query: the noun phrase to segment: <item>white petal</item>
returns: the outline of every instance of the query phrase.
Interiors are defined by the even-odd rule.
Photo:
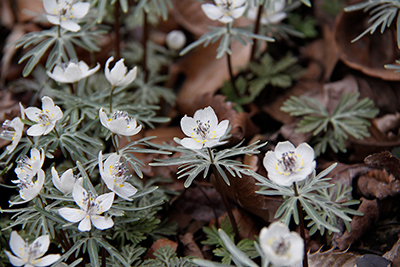
[[[79,223],[78,228],[79,230],[83,232],[86,231],[90,231],[91,229],[91,222],[89,214],[88,216],[87,216]]]
[[[225,134],[227,129],[229,125],[229,120],[224,120],[222,121],[218,124],[218,125],[215,130],[216,133],[214,134],[216,135],[215,138],[219,138]]]
[[[84,201],[88,195],[87,191],[81,186],[80,187],[79,183],[75,183],[74,186],[72,193],[74,201],[82,210],[87,211],[87,205]]]
[[[196,135],[197,136],[194,131],[194,128],[198,126],[194,118],[188,117],[185,115],[181,120],[180,124],[182,130],[185,135],[190,136]]]
[[[34,182],[34,187],[30,188],[28,188],[20,189],[19,193],[21,198],[26,201],[32,200],[34,198],[38,195],[42,188],[44,183],[44,175],[45,177],[44,171],[40,169],[37,174],[37,181]]]
[[[57,10],[58,9],[56,0],[43,0],[43,5],[46,12],[46,13],[51,14],[53,14],[55,10]]]
[[[84,219],[87,213],[80,209],[71,208],[67,207],[63,207],[65,208],[60,208],[58,211],[61,216],[66,220],[70,222],[76,223]]]
[[[37,114],[38,114],[42,111],[39,108],[35,107],[29,107],[25,109],[25,113],[29,120],[34,121],[32,122],[36,122],[37,120]]]
[[[27,135],[32,136],[39,136],[44,134],[44,133],[47,129],[47,127],[43,127],[43,125],[41,124],[34,124],[36,125],[32,125],[27,131]]]
[[[219,19],[217,19],[221,22],[226,24],[234,21],[233,17],[232,17],[229,15],[225,15],[223,16]]]
[[[42,109],[45,110],[50,110],[55,107],[54,102],[50,97],[44,96],[42,99]]]
[[[121,156],[115,153],[112,153],[107,159],[104,163],[104,172],[105,172],[110,175],[112,175],[110,168],[114,166],[116,163],[120,161]]]
[[[55,125],[55,124],[51,122],[47,125],[43,126],[44,130],[43,135],[47,135],[49,133],[54,129]]]
[[[26,264],[26,262],[21,259],[16,257],[9,252],[8,251],[4,251],[9,259],[10,263],[14,266],[22,266]]]
[[[181,141],[181,145],[187,148],[191,149],[195,149],[195,150],[204,148],[203,147],[203,144],[199,142],[198,142],[192,138],[183,138]]]
[[[219,8],[215,5],[208,3],[204,4],[202,4],[201,7],[204,12],[206,16],[212,20],[216,20],[219,19],[224,16],[224,14],[221,10],[220,8]]]
[[[242,16],[246,9],[247,5],[245,5],[234,9],[231,14],[232,17],[236,19]]]
[[[83,17],[88,13],[90,6],[90,4],[86,2],[79,2],[81,3],[77,3],[73,5],[72,6],[72,12],[73,18],[75,18],[79,19]]]
[[[97,203],[98,201],[99,207],[99,213],[97,214],[101,214],[106,211],[109,210],[113,203],[115,194],[113,193],[108,193],[101,195],[96,198]]]
[[[102,230],[110,228],[114,225],[114,223],[112,219],[108,217],[107,218],[103,216],[100,216],[96,215],[98,216],[93,216],[92,215],[91,220],[94,226],[95,227],[100,230]]]
[[[121,134],[125,132],[127,128],[127,123],[125,119],[126,118],[117,118],[116,120],[112,120],[108,122],[109,126],[109,128],[112,132],[117,134]]]
[[[32,261],[32,265],[33,263],[35,267],[38,266],[36,267],[48,266],[54,263],[58,260],[59,260],[61,256],[58,254],[51,254],[42,258]]]
[[[82,71],[76,63],[70,62],[68,66],[65,70],[64,75],[68,83],[74,83],[78,81],[83,78],[82,75]]]
[[[281,158],[282,154],[284,154],[286,152],[293,152],[295,151],[295,147],[291,142],[287,141],[283,142],[279,142],[276,147],[275,150],[276,156],[277,158]]]
[[[108,129],[110,129],[109,123],[108,122],[108,118],[106,114],[103,110],[103,109],[102,107],[99,111],[99,116],[101,124]]]
[[[13,231],[10,236],[9,244],[10,246],[11,251],[17,256],[21,258],[23,258],[27,256],[28,255],[24,255],[26,251],[24,250],[25,242],[23,238],[19,235],[17,231]]]
[[[302,143],[295,149],[295,153],[300,155],[303,160],[304,158],[305,164],[311,163],[310,162],[314,161],[315,156],[314,149],[306,143]]]
[[[127,182],[125,182],[121,184],[116,184],[114,187],[114,192],[120,197],[130,201],[133,199],[128,198],[132,196],[138,191],[134,186]]]
[[[46,19],[52,24],[56,25],[60,25],[61,22],[60,17],[61,16],[55,15],[46,15]]]
[[[35,239],[29,246],[32,249],[30,250],[37,249],[38,253],[37,258],[39,258],[43,256],[47,251],[49,247],[50,243],[50,239],[49,235],[44,235]]]
[[[114,85],[114,82],[111,76],[110,72],[109,65],[114,59],[115,58],[111,56],[106,62],[105,69],[105,73],[106,79],[111,83],[109,84]]]
[[[127,73],[123,79],[119,82],[117,86],[125,86],[131,83],[136,79],[137,73],[137,67],[135,67]]]
[[[116,63],[110,73],[111,73],[112,80],[114,85],[117,85],[125,76],[128,70],[124,63],[124,59],[122,58]]]
[[[84,73],[82,78],[84,78],[90,76],[96,72],[100,69],[100,65],[101,64],[97,63],[96,67],[95,67],[91,69],[85,73]]]
[[[137,128],[135,122],[135,126],[131,126],[131,124],[128,124],[126,131],[121,135],[128,136],[130,136],[135,135],[141,131],[142,127],[140,124]]]
[[[60,26],[63,28],[72,32],[78,32],[81,28],[77,23],[72,21],[73,20],[68,19],[66,20],[61,20]]]

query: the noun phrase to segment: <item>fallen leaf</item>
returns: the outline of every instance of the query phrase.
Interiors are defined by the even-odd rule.
[[[388,172],[392,174],[398,179],[400,179],[400,160],[396,157],[392,155],[389,151],[384,151],[384,152],[373,154],[365,158],[364,162],[369,165],[381,167],[388,171]]]
[[[383,257],[391,261],[392,261],[392,266],[400,266],[400,238],[399,238],[395,245],[392,248],[392,249],[384,254]]]
[[[201,251],[196,243],[193,238],[193,234],[189,232],[187,232],[183,235],[179,235],[181,236],[179,238],[184,247],[184,255],[187,256],[197,257],[203,259],[204,259],[204,257]]]
[[[169,246],[174,250],[172,251],[176,252],[178,245],[177,243],[171,240],[167,239],[159,239],[153,243],[151,247],[147,250],[145,257],[146,258],[150,258],[155,259],[154,253],[159,249],[163,247]]]

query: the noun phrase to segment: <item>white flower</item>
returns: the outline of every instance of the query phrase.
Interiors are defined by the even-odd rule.
[[[73,191],[74,185],[77,182],[82,182],[82,180],[81,179],[77,179],[74,175],[72,169],[68,169],[61,175],[61,179],[59,176],[54,166],[53,166],[51,170],[53,184],[59,191],[65,194],[71,193]]]
[[[47,13],[46,17],[49,22],[55,25],[59,25],[63,28],[70,31],[75,32],[79,31],[81,27],[75,22],[75,19],[79,19],[84,17],[88,13],[90,5],[89,3],[80,2],[73,4],[73,0],[43,0],[43,4],[46,12]]]
[[[242,16],[246,9],[247,5],[247,0],[215,0],[215,5],[210,3],[202,4],[201,6],[206,16],[213,20],[218,20],[223,23],[229,23],[238,18]]]
[[[10,236],[10,240],[9,242],[10,248],[14,255],[8,251],[4,251],[8,257],[11,264],[15,266],[23,266],[27,267],[38,266],[48,266],[56,262],[60,258],[60,254],[52,254],[42,257],[46,253],[48,249],[50,244],[50,240],[49,235],[44,235],[37,238],[29,245],[27,241],[23,240],[23,238],[15,231],[13,231]]]
[[[35,181],[34,182],[34,177],[30,176],[28,176],[11,181],[15,184],[20,188],[19,193],[20,197],[25,201],[19,202],[9,202],[12,204],[20,204],[25,203],[31,200],[37,196],[41,190],[43,186],[45,178],[45,174],[43,170],[41,168],[37,173],[37,177]]]
[[[283,186],[291,186],[295,182],[305,180],[308,176],[315,168],[316,164],[314,158],[314,150],[306,143],[302,143],[296,149],[293,144],[288,141],[283,142],[279,142],[275,148],[275,152],[269,150],[266,154],[263,161],[264,166],[268,172],[268,178],[277,184]]]
[[[42,110],[36,107],[30,107],[25,109],[25,113],[29,120],[36,122],[38,123],[31,126],[27,131],[27,135],[33,136],[46,135],[51,131],[52,131],[55,126],[56,122],[62,118],[63,114],[59,106],[54,105],[53,101],[50,97],[44,96],[42,99]]]
[[[113,220],[109,217],[99,216],[104,212],[110,209],[113,203],[115,194],[113,192],[97,196],[90,192],[88,193],[79,183],[75,183],[74,188],[72,192],[73,198],[75,202],[81,209],[69,208],[67,207],[59,209],[59,214],[65,219],[70,222],[74,223],[79,222],[78,229],[81,231],[91,231],[91,223],[93,223],[94,227],[101,230],[111,228],[114,224]]]
[[[174,30],[170,32],[169,32],[166,37],[166,43],[167,47],[171,50],[178,50],[182,49],[186,42],[186,37],[184,33],[182,31],[178,30]]]
[[[13,141],[12,142],[9,146],[5,147],[8,151],[7,155],[8,154],[10,154],[15,148],[18,144],[22,136],[24,125],[19,117],[15,117],[12,121],[8,120],[5,120],[2,126],[4,129],[0,135],[2,138]]]
[[[100,64],[97,63],[96,67],[89,69],[89,66],[85,62],[81,61],[77,62],[71,61],[67,63],[62,63],[55,66],[52,73],[47,70],[47,75],[51,78],[60,83],[74,83],[93,74],[99,70]]]
[[[180,124],[183,132],[191,138],[186,138],[182,139],[181,144],[183,146],[190,149],[201,149],[204,147],[212,147],[226,143],[218,141],[225,133],[227,129],[229,124],[229,120],[223,120],[218,125],[218,119],[214,111],[211,107],[207,107],[196,111],[193,118],[185,115],[181,120]]]
[[[40,169],[41,169],[45,159],[44,149],[41,149],[41,154],[36,148],[32,148],[30,152],[31,156],[29,159],[26,155],[20,160],[18,161],[17,166],[15,170],[16,175],[17,173],[18,179],[27,179],[28,177],[31,179],[35,176]]]
[[[114,57],[110,57],[106,62],[105,71],[105,76],[112,86],[118,87],[119,86],[125,86],[133,82],[135,79],[137,75],[137,67],[134,67],[133,69],[128,72],[128,70],[124,63],[124,59],[123,58],[118,61],[110,71],[109,66],[110,62],[114,61]]]
[[[140,131],[142,127],[141,125],[137,126],[137,124],[136,119],[132,118],[130,118],[126,112],[120,111],[115,111],[109,120],[106,114],[103,110],[103,108],[102,107],[99,111],[99,115],[101,124],[112,132],[116,134],[127,136],[131,136],[136,134]]]
[[[133,200],[128,197],[135,195],[137,191],[137,189],[129,183],[125,182],[127,180],[131,177],[128,170],[120,160],[121,156],[115,153],[111,154],[104,163],[103,167],[102,152],[101,150],[98,157],[100,173],[102,178],[106,185],[108,189],[116,193],[120,197],[130,201]]]
[[[286,1],[284,0],[274,0],[270,2],[269,1],[268,7],[264,9],[260,22],[265,25],[272,24],[276,24],[278,23],[287,17],[286,13],[281,11],[285,9]],[[246,16],[250,19],[256,21],[259,5],[257,0],[256,6],[255,6],[253,1],[250,1],[250,7]]]
[[[261,230],[259,238],[260,246],[269,262],[270,262],[275,266],[286,266],[293,265],[302,261],[304,254],[304,242],[302,238],[295,232],[290,232],[287,226],[279,222],[274,222],[268,227],[270,228],[265,227]]]

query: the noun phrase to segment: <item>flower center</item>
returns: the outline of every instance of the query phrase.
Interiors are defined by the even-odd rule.
[[[51,122],[52,115],[50,114],[48,110],[42,110],[41,112],[36,114],[37,118],[37,122],[38,122],[44,126],[46,126],[50,124]]]
[[[26,189],[33,188],[34,187],[34,183],[29,175],[26,175],[26,176],[17,180],[10,181],[16,184],[22,191],[22,189]]]
[[[42,244],[38,242],[35,242],[29,246],[28,252],[29,254],[28,258],[29,256],[28,262],[30,263],[40,257],[40,249],[42,245]],[[28,246],[28,244],[26,241],[26,246]]]
[[[197,126],[194,127],[193,130],[197,135],[205,139],[208,135],[209,134],[211,125],[209,120],[205,123],[199,120],[196,121],[197,125]]]
[[[4,130],[0,135],[2,137],[8,140],[13,140],[13,139],[16,134],[16,133],[15,129],[11,126],[11,121],[9,120],[5,120],[2,126],[4,129]]]
[[[123,119],[129,124],[131,120],[132,119],[128,116],[127,112],[121,111],[115,111],[112,116],[111,119],[112,120]]]
[[[300,171],[302,166],[304,165],[304,159],[301,158],[301,155],[297,154],[294,153],[294,151],[290,151],[282,154],[282,156],[278,161],[275,166],[275,167],[279,174],[288,175],[291,173]]]
[[[129,172],[122,162],[118,161],[112,166],[111,165],[110,171],[114,179],[114,183],[117,184],[123,184],[126,180],[130,179],[132,175],[126,173],[128,173]]]
[[[285,256],[285,254],[287,254],[290,248],[290,242],[287,241],[286,238],[282,237],[281,238],[273,237],[268,240],[268,243],[271,247],[275,253],[277,255],[281,256]]]

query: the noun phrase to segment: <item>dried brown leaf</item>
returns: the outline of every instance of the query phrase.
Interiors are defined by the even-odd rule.
[[[364,161],[367,164],[374,166],[382,167],[390,173],[394,175],[397,179],[400,179],[400,160],[396,157],[392,155],[389,151],[384,151],[384,152],[373,154],[365,158]]]
[[[184,247],[184,255],[186,256],[190,256],[197,257],[203,259],[204,259],[204,257],[201,251],[196,243],[193,238],[193,234],[189,232],[184,233],[186,234],[180,236],[180,243],[181,241]]]

